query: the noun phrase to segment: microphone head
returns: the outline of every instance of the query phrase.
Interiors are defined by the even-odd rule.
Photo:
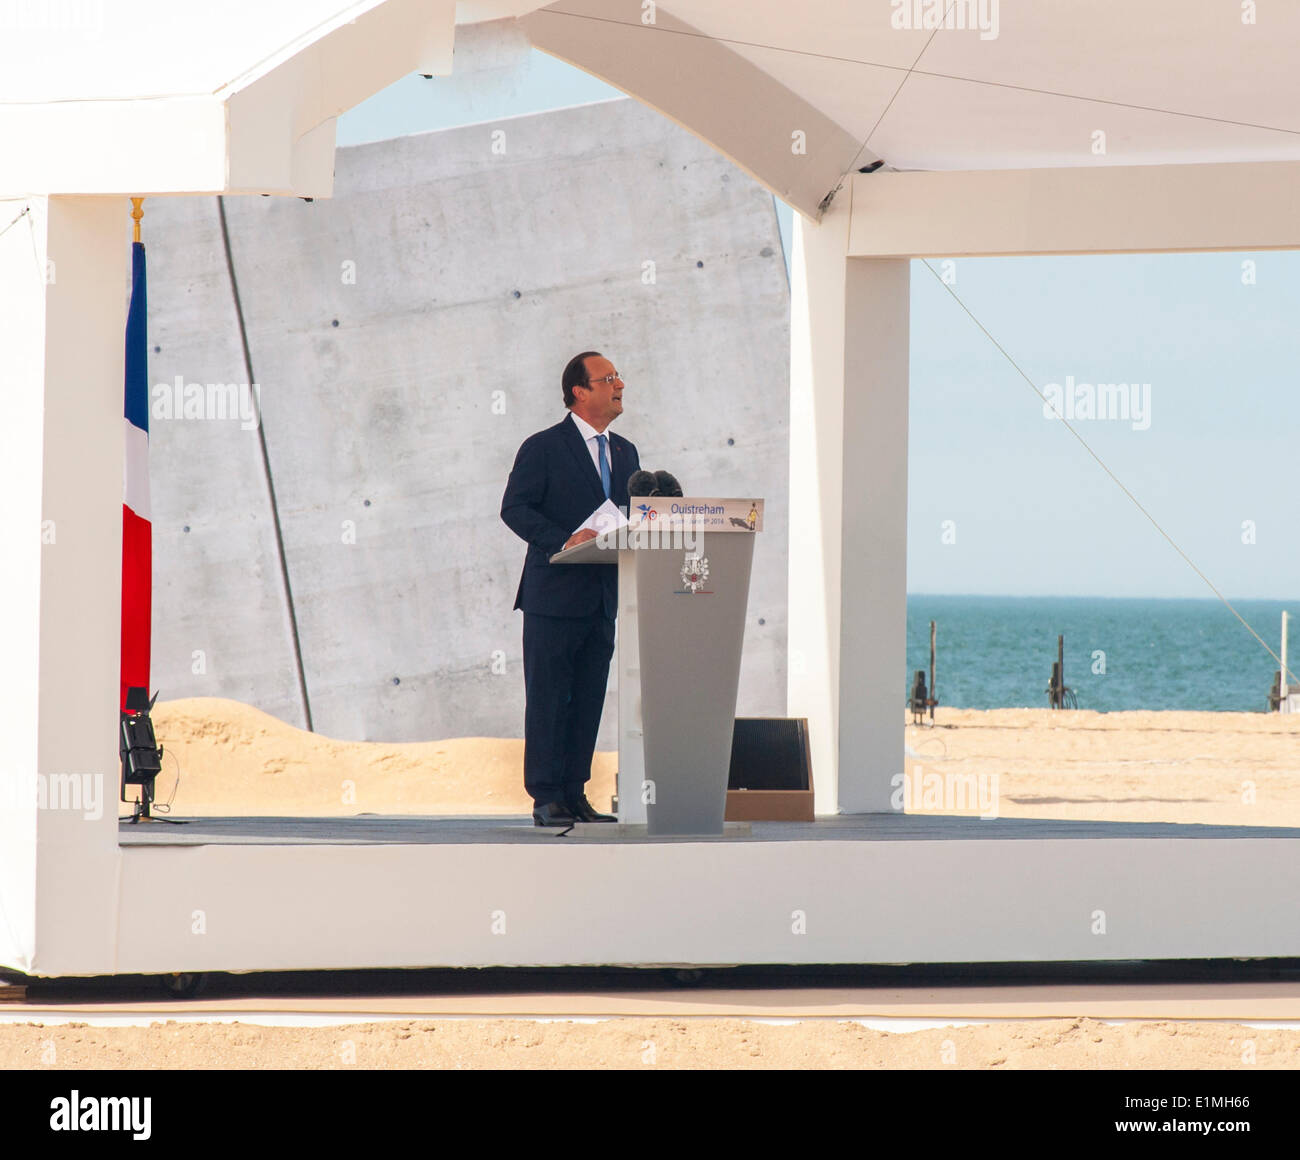
[[[632,473],[627,482],[629,497],[651,497],[659,494],[657,487],[657,481],[654,474],[645,470],[639,470]]]
[[[669,497],[682,497],[683,493],[681,485],[673,475],[666,471],[656,471],[654,475],[658,488],[658,494]]]

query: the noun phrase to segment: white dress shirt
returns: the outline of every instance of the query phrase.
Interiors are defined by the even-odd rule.
[[[574,412],[570,412],[574,422],[584,439],[599,477],[601,473],[599,445],[596,438],[598,434],[604,434],[606,438],[606,461],[609,466],[609,475],[611,482],[611,492],[613,479],[612,466],[612,451],[610,447],[608,431],[598,433],[592,426]]]

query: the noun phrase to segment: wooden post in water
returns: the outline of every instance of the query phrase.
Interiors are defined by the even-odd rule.
[[[1073,691],[1064,682],[1063,634],[1058,634],[1058,657],[1053,667],[1048,689],[1049,705],[1052,709],[1077,708],[1077,703]]]
[[[930,623],[930,678],[929,707],[930,725],[934,725],[934,713],[937,702],[936,682],[936,623],[933,619]]]
[[[1280,660],[1280,669],[1276,672],[1274,681],[1268,697],[1268,712],[1288,712],[1288,695],[1291,691],[1288,680],[1289,673],[1288,664],[1288,631],[1289,613],[1283,610],[1282,617]]]
[[[1063,634],[1058,634],[1058,665],[1059,683],[1060,703],[1056,706],[1060,708],[1064,707],[1064,691],[1066,686],[1064,675],[1063,648]]]
[[[1285,705],[1288,694],[1287,669],[1288,637],[1288,612],[1282,611],[1281,646],[1280,659],[1281,665],[1279,694],[1280,698],[1280,707]]]

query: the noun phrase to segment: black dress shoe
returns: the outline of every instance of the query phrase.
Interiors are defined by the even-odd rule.
[[[540,827],[568,827],[580,820],[564,803],[556,802],[537,806],[533,811],[533,817],[534,825]]]
[[[568,803],[568,808],[572,815],[580,822],[617,822],[617,816],[596,812],[584,795]]]

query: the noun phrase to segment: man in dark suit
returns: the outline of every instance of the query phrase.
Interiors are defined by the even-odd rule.
[[[533,822],[539,826],[569,826],[575,821],[615,821],[614,816],[597,813],[585,797],[614,647],[618,567],[611,556],[611,564],[549,564],[549,558],[557,552],[596,537],[594,529],[576,530],[608,499],[626,511],[629,501],[626,481],[640,467],[635,445],[606,429],[623,412],[623,381],[611,363],[597,352],[587,350],[570,361],[562,376],[563,398],[569,413],[561,422],[529,437],[520,447],[503,496],[501,518],[529,546],[514,607],[524,612],[523,647],[526,700],[524,774],[526,790],[534,800]]]

